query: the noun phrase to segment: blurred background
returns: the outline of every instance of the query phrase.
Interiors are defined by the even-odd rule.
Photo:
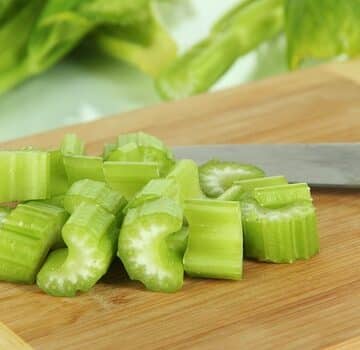
[[[160,0],[156,1],[134,0],[113,1],[89,0],[62,1],[56,0],[5,0],[0,7],[0,142],[74,123],[85,122],[158,103],[164,100],[179,98],[209,90],[218,90],[288,71],[290,67],[295,68],[320,62],[331,57],[342,60],[359,52],[360,34],[360,0],[335,1],[331,0],[246,0]],[[338,19],[346,18],[347,26],[343,31]],[[329,26],[329,22],[336,20],[336,35]],[[326,18],[327,8],[332,10],[334,18]],[[331,31],[331,41],[329,46],[326,29]],[[326,48],[318,53],[319,41]],[[336,42],[337,35],[347,42]]]

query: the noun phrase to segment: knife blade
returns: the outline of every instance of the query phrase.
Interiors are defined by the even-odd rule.
[[[233,161],[253,164],[258,166],[264,170],[268,176],[275,175],[282,175],[286,176],[289,182],[306,182],[312,187],[360,188],[360,143],[327,143],[325,144],[243,144],[209,145],[181,146],[174,147],[174,153],[177,158],[189,158],[194,160],[199,164],[203,163],[211,159],[217,159],[225,161]]]

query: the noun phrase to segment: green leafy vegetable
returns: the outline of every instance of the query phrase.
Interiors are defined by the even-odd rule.
[[[288,43],[288,60],[290,68],[296,68],[306,59],[327,59],[344,53],[351,57],[360,54],[360,0],[320,0],[316,1],[312,0],[286,0],[285,12],[286,14],[286,32]]]
[[[167,99],[181,98],[205,91],[229,69],[239,56],[243,55],[265,41],[270,39],[279,33],[283,27],[283,0],[248,0],[235,7],[214,25],[209,36],[173,62],[159,77],[156,82],[157,89],[162,96]]]
[[[189,225],[189,232],[188,243],[183,260],[185,272],[191,276],[200,277],[231,279],[242,279],[243,251],[243,238],[240,205],[236,202],[222,201],[206,199],[200,200],[188,200],[185,204],[185,215]]]
[[[129,210],[126,216],[120,232],[118,250],[118,255],[123,263],[131,279],[140,281],[150,290],[164,292],[173,292],[178,290],[182,287],[183,281],[183,268],[181,259],[177,251],[170,249],[167,243],[168,237],[181,229],[183,221],[182,210],[179,204],[170,199],[162,198],[158,200],[147,202],[142,206]]]

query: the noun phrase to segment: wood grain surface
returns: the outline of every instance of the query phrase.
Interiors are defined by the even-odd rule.
[[[49,297],[35,287],[0,283],[0,319],[36,349],[282,349],[359,349],[360,329],[360,191],[317,190],[312,193],[317,208],[321,242],[321,253],[313,259],[288,265],[275,265],[249,261],[245,263],[245,279],[239,282],[193,279],[187,278],[183,289],[174,295],[146,292],[140,284],[128,280],[117,261],[108,274],[91,292],[72,299]],[[111,141],[120,133],[141,130],[152,133],[162,138],[171,145],[211,143],[360,142],[360,61],[347,64],[330,65],[307,70],[212,94],[207,94],[172,103],[168,103],[102,120],[13,141],[3,146],[16,147],[25,145],[56,146],[64,133],[70,131],[76,132],[88,142],[89,153],[100,153],[103,143]]]

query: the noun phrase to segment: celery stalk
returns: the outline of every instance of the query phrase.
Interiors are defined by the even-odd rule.
[[[185,272],[188,274],[195,277],[205,277],[214,278],[233,279],[237,280],[242,278],[243,253],[243,239],[240,206],[238,202],[223,201],[206,199],[200,200],[189,200],[185,202],[184,214],[189,224],[189,234],[187,246],[183,260]]]
[[[4,207],[0,207],[0,228],[2,224],[7,216],[10,214],[11,210],[10,208]]]
[[[188,199],[193,199],[200,198],[204,197],[200,187],[198,167],[194,161],[188,159],[184,159],[177,162],[175,166],[170,172],[167,176],[167,178],[176,180],[178,184],[180,191],[180,197],[183,202]]]
[[[118,247],[118,255],[123,263],[131,279],[140,281],[150,290],[164,292],[173,292],[178,290],[182,287],[183,281],[183,268],[180,256],[175,250],[169,248],[167,240],[170,235],[180,230],[183,220],[181,207],[175,202],[169,199],[163,198],[158,200],[147,202],[142,206],[129,210],[126,216],[120,232]]]
[[[37,284],[42,290],[51,295],[68,297],[75,296],[78,291],[84,292],[90,290],[102,276],[106,273],[113,258],[116,249],[117,231],[115,224],[115,217],[100,206],[86,203],[81,203],[75,210],[63,228],[62,233],[67,248],[56,250],[50,254],[37,276]]]
[[[81,155],[65,155],[63,159],[64,163],[65,169],[68,179],[70,185],[80,180],[85,179],[90,179],[96,181],[104,181],[103,164],[103,160],[101,157],[97,157]]]
[[[186,250],[188,239],[189,229],[186,225],[179,230],[179,231],[172,234],[167,238],[167,244],[169,248],[170,249],[174,251],[180,258],[182,261],[185,252]]]
[[[251,0],[241,3],[230,11],[214,25],[209,36],[176,60],[159,77],[156,82],[157,89],[162,96],[167,99],[181,98],[205,91],[223,75],[232,65],[238,57],[247,53],[263,42],[272,38],[282,30],[284,25],[283,6],[283,0]]]
[[[50,184],[50,154],[47,152],[28,150],[30,151],[0,151],[0,172],[1,176],[0,189],[0,203],[3,202],[22,201],[34,199],[44,199],[48,197]]]
[[[20,204],[7,216],[0,229],[0,280],[25,283],[33,283],[35,279],[36,274],[40,268],[43,261],[51,247],[61,240],[60,232],[68,216],[64,209],[38,202],[30,202],[26,204]]]
[[[128,200],[130,199],[151,180],[160,177],[158,164],[154,162],[119,162],[105,161],[103,167],[105,179],[109,186],[119,192]]]
[[[78,138],[76,134],[66,134],[63,139],[61,143],[60,149],[62,154],[65,155],[83,155],[85,152],[85,142]]]
[[[233,185],[229,188],[217,198],[217,200],[228,201],[239,201],[243,193],[242,188],[240,185]]]

